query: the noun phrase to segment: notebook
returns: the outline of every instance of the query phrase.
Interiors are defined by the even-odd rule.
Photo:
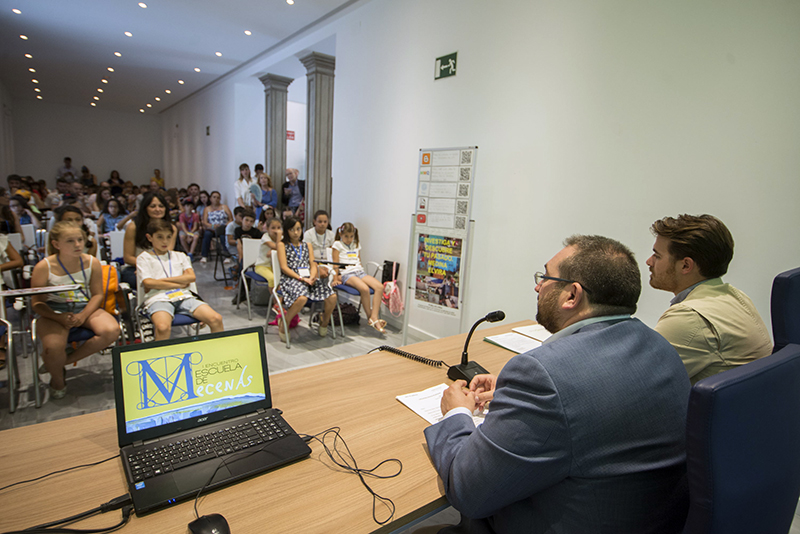
[[[123,467],[137,516],[145,514],[195,496],[205,484],[205,492],[307,457],[312,451],[281,416],[282,411],[272,407],[263,327],[256,327],[171,340],[115,347],[112,352],[118,437]]]

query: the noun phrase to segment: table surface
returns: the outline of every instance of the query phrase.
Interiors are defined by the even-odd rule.
[[[402,473],[394,479],[368,481],[376,492],[395,501],[396,510],[393,524],[383,528],[372,520],[372,498],[355,475],[343,472],[331,463],[318,442],[313,441],[309,458],[202,496],[197,507],[200,514],[219,513],[226,517],[233,532],[261,532],[267,525],[271,532],[354,532],[390,531],[445,504],[442,486],[429,458],[423,434],[427,422],[396,400],[396,396],[422,390],[448,381],[445,368],[434,368],[384,351],[273,375],[270,379],[274,407],[284,410],[284,417],[298,433],[315,434],[337,425],[361,468],[371,468],[386,458],[399,458],[403,464]],[[110,410],[0,432],[0,487],[68,467],[95,462],[118,454],[115,413]],[[76,514],[95,507],[127,492],[125,478],[119,458],[99,465],[68,472],[0,491],[0,532],[27,527]],[[123,532],[187,532],[187,524],[195,518],[191,500],[143,517],[133,516]],[[514,327],[532,323],[528,321],[479,330],[470,345],[470,358],[496,374],[514,353],[480,340],[484,336],[508,332]],[[405,351],[454,364],[459,362],[466,334],[405,346]],[[80,522],[75,528],[92,528],[116,524],[121,516],[117,511]],[[387,511],[378,507],[379,520],[388,518]]]

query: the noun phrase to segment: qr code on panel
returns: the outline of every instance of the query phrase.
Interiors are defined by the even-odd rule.
[[[461,152],[460,165],[471,165],[472,163],[473,150],[463,150]]]
[[[459,184],[458,189],[458,197],[469,197],[469,189],[470,185],[468,184]]]
[[[463,217],[459,216],[455,218],[455,229],[461,230],[465,230],[466,228],[466,217]]]
[[[470,181],[471,177],[471,167],[460,167],[460,181]]]
[[[456,214],[461,215],[466,215],[468,212],[468,201],[462,201],[460,200],[456,202]]]

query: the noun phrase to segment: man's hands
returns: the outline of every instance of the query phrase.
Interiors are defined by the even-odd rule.
[[[443,394],[441,402],[441,408],[443,416],[452,409],[458,407],[464,407],[473,412],[477,409],[482,411],[488,402],[492,400],[496,382],[496,377],[490,374],[476,375],[472,380],[468,389],[466,382],[462,380],[455,381]]]
[[[470,384],[470,391],[474,393],[476,398],[477,408],[482,411],[485,407],[486,403],[492,400],[496,381],[496,376],[489,374],[484,374],[482,375],[476,375],[472,380]]]

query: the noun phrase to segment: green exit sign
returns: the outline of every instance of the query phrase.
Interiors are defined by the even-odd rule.
[[[457,52],[437,58],[436,60],[435,75],[434,79],[436,80],[456,75]]]

